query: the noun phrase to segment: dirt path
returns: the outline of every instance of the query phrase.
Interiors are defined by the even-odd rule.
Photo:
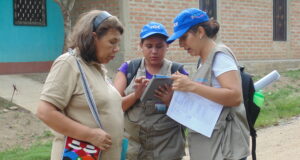
[[[50,132],[46,126],[29,111],[21,108],[19,108],[15,110],[4,109],[4,108],[0,106],[0,152],[7,149],[11,148],[20,147],[26,148],[30,146],[34,143],[37,142],[50,140],[51,136]]]
[[[292,119],[277,126],[274,126],[258,130],[257,147],[257,159],[260,160],[283,160],[287,159],[292,160],[299,160],[300,158],[300,118],[299,116]]]
[[[257,132],[258,137],[257,138],[257,160],[298,160],[300,159],[300,116],[293,118],[278,125],[260,129]],[[190,160],[189,155],[185,156],[183,160]],[[247,158],[249,160],[253,160],[251,156]],[[188,152],[187,148],[185,152]]]

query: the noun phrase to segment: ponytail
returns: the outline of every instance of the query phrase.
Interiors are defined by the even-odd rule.
[[[194,32],[195,34],[198,30],[198,27],[203,27],[206,33],[207,37],[212,38],[216,38],[216,36],[219,30],[220,26],[218,22],[212,18],[209,21],[197,24],[195,26],[191,27],[190,31]]]

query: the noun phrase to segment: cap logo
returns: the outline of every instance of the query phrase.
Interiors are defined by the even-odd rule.
[[[156,25],[154,25],[149,27],[152,29],[160,29],[160,26]]]
[[[195,13],[197,14],[193,14],[191,17],[191,19],[201,18],[202,17],[206,15],[199,13]]]
[[[175,22],[174,25],[174,27],[178,26],[178,22]]]

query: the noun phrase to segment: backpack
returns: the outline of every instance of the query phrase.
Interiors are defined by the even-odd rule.
[[[243,94],[244,104],[246,111],[247,120],[249,125],[250,130],[250,134],[252,141],[252,159],[255,160],[256,160],[256,139],[257,135],[254,126],[259,114],[260,110],[260,108],[254,103],[253,99],[255,91],[254,84],[252,78],[252,76],[244,71],[244,67],[238,67],[240,68],[240,72],[242,84],[242,88]]]
[[[241,79],[242,83],[242,88],[244,103],[245,108],[246,112],[247,120],[249,126],[251,139],[252,139],[252,159],[255,160],[256,160],[256,136],[257,138],[256,130],[254,127],[256,121],[258,117],[260,110],[260,109],[253,101],[253,99],[255,91],[253,80],[251,75],[248,73],[244,71],[244,67],[240,66],[239,65]],[[200,57],[197,64],[197,69],[199,66],[201,61]]]
[[[127,78],[127,83],[126,87],[127,86],[129,85],[136,74],[138,70],[138,69],[140,66],[142,59],[143,58],[137,58],[139,59],[134,59],[129,62],[128,67],[126,78]],[[176,72],[177,71],[182,71],[183,69],[183,65],[179,63],[175,62],[172,62],[171,71],[172,74]]]

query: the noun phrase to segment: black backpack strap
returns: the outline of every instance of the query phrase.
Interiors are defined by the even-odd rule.
[[[260,111],[260,109],[253,101],[255,90],[253,83],[252,76],[245,72],[243,67],[240,67],[240,71],[242,82],[242,86],[244,102],[245,107],[246,111],[247,119],[249,125],[251,138],[252,140],[252,159],[255,160],[256,160],[256,138],[257,136],[256,131],[254,127],[256,120]]]
[[[183,66],[185,66],[181,64],[176,62],[172,62],[171,70],[171,74],[175,73],[177,71],[181,72],[183,70]]]
[[[125,86],[128,86],[131,82],[133,78],[136,74],[138,70],[138,69],[140,66],[142,59],[140,58],[138,59],[134,59],[129,62],[127,72],[126,79],[127,77],[127,85]]]
[[[250,80],[252,79],[250,75],[244,72],[244,67],[239,67],[240,71],[242,86],[242,90],[243,96],[245,107],[247,109],[249,108],[249,100],[250,102],[249,95],[249,88],[251,84],[252,81]],[[248,121],[250,117],[248,117],[247,116]],[[247,112],[248,112],[248,110],[246,110]],[[248,114],[246,115],[248,116]]]
[[[200,65],[201,61],[201,58],[199,58],[197,64],[197,68],[195,69],[198,69]]]
[[[127,86],[129,85],[134,77],[137,73],[139,67],[140,67],[142,59],[140,58],[138,59],[134,59],[129,62],[127,72],[126,79],[127,77]],[[183,69],[183,65],[179,63],[175,62],[172,62],[171,71],[172,74],[176,72],[177,71],[182,71]]]
[[[253,99],[255,91],[252,78],[250,79],[249,92],[249,112],[250,116],[248,117],[251,117],[248,122],[251,126],[250,129],[250,133],[252,140],[252,154],[253,160],[256,160],[256,138],[257,136],[256,131],[254,127],[255,123],[260,111],[260,108],[254,103]]]

